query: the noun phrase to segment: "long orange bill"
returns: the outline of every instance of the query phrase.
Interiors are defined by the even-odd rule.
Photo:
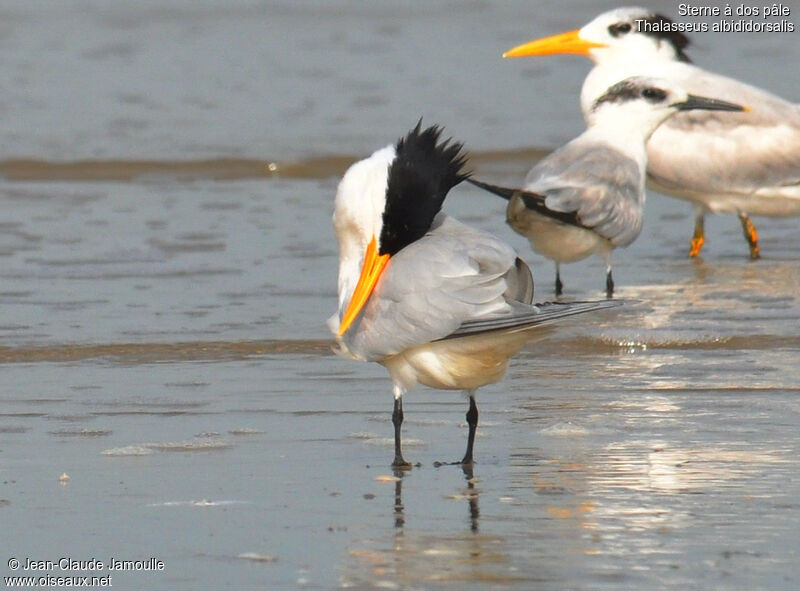
[[[549,37],[531,41],[513,48],[503,54],[504,58],[538,56],[557,54],[572,54],[589,55],[589,51],[594,48],[605,47],[607,45],[584,40],[579,37],[580,29],[571,31]]]
[[[366,250],[359,279],[340,324],[338,335],[342,336],[348,329],[360,312],[374,289],[384,269],[390,258],[389,254],[379,255],[375,238],[373,237]]]

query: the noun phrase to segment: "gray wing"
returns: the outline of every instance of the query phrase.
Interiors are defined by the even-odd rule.
[[[429,234],[398,252],[389,262],[376,288],[358,318],[343,337],[344,344],[351,353],[366,360],[377,360],[415,346],[444,338],[454,333],[465,323],[513,315],[514,307],[509,301],[515,297],[530,297],[532,287],[526,278],[527,266],[519,267],[514,250],[489,234],[473,229],[445,216],[441,216]]]
[[[685,190],[694,193],[749,193],[772,188],[779,191],[781,187],[796,187],[800,182],[800,106],[751,85],[686,64],[671,63],[658,66],[663,69],[652,73],[679,82],[690,93],[722,99],[744,105],[752,110],[743,113],[702,111],[693,111],[676,114],[659,127],[648,142],[648,175],[661,187],[678,191]]]
[[[552,210],[564,213],[574,212],[581,224],[592,229],[616,246],[624,246],[631,243],[641,232],[644,200],[643,183],[643,173],[634,160],[605,144],[585,140],[582,135],[538,163],[528,174],[525,181],[525,189],[546,195],[545,204]]]
[[[510,316],[465,322],[455,333],[445,338],[457,337],[497,330],[521,331],[536,326],[540,326],[570,316],[622,305],[621,301],[606,300],[604,301],[572,302],[550,302],[529,306],[514,306],[514,311]]]

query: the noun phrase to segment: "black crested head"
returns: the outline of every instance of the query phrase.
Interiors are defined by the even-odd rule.
[[[650,14],[641,19],[644,23],[637,23],[637,30],[646,35],[669,42],[673,47],[679,61],[691,63],[690,59],[683,50],[690,44],[690,39],[683,33],[675,29],[677,28],[673,20],[666,16],[659,14]]]
[[[397,142],[396,156],[389,169],[385,209],[383,213],[383,225],[381,233],[379,254],[393,255],[409,244],[419,239],[427,233],[449,190],[470,176],[462,170],[466,163],[466,156],[461,153],[463,144],[446,140],[439,142],[441,128],[435,125],[422,129],[421,119],[416,127]]]

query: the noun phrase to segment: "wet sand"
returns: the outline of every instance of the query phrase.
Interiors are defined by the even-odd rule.
[[[462,457],[467,403],[460,394],[420,388],[406,396],[405,453],[418,466],[406,473],[392,473],[391,385],[383,367],[344,361],[332,355],[325,319],[334,311],[337,255],[330,219],[338,176],[351,161],[393,140],[424,114],[469,144],[476,172],[497,180],[522,176],[531,162],[581,129],[575,93],[588,66],[575,58],[522,62],[499,62],[498,54],[521,40],[578,26],[610,3],[579,3],[566,15],[553,3],[433,3],[428,10],[389,3],[273,3],[268,11],[252,3],[174,2],[101,7],[97,2],[1,6],[0,44],[19,47],[5,65],[0,177],[0,507],[2,575],[71,573],[9,571],[7,559],[161,560],[164,571],[103,571],[119,589],[431,589],[653,589],[794,589],[798,582],[800,375],[800,273],[797,219],[757,219],[763,260],[749,263],[738,220],[711,216],[702,259],[685,258],[693,217],[687,204],[650,193],[643,235],[614,257],[614,273],[624,308],[564,323],[513,361],[505,381],[482,389],[474,471],[438,464]],[[695,59],[792,97],[793,84],[780,65],[800,57],[794,35],[725,35],[698,38]],[[463,221],[503,236],[532,264],[538,300],[552,299],[553,269],[503,223],[503,203],[464,185],[450,194],[445,209]],[[567,299],[602,298],[604,268],[595,260],[562,267]],[[423,39],[433,45],[422,64],[411,50]],[[519,125],[523,111],[538,121]]]

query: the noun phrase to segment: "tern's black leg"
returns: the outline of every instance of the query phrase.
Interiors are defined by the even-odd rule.
[[[404,473],[403,469],[395,467],[394,474],[397,479],[395,482],[395,501],[394,508],[395,522],[394,524],[396,528],[402,528],[405,522],[404,513],[404,508],[402,500],[402,480]]]
[[[401,427],[404,417],[402,405],[402,397],[396,396],[394,402],[394,407],[392,415],[392,422],[394,426],[395,448],[395,457],[392,466],[399,468],[407,468],[411,467],[411,464],[405,461],[402,455],[401,446]]]
[[[563,292],[563,284],[560,277],[560,267],[557,263],[556,266],[555,290],[555,296],[561,296]]]
[[[475,488],[475,483],[472,464],[462,464],[462,470],[467,482],[467,495],[469,506],[471,531],[474,533],[478,533],[478,522],[480,514],[478,503],[478,492]]]
[[[466,452],[461,462],[464,465],[469,465],[473,463],[473,447],[476,429],[478,422],[478,411],[474,396],[474,393],[470,393],[469,399],[470,403],[469,409],[466,414],[466,418],[468,426],[468,439]]]
[[[614,283],[612,275],[611,267],[608,267],[606,277],[606,295],[609,300],[613,297],[614,289]]]
[[[760,253],[758,245],[758,238],[755,226],[747,214],[743,212],[738,213],[743,230],[744,235],[749,247],[751,260],[756,260],[760,258]]]

